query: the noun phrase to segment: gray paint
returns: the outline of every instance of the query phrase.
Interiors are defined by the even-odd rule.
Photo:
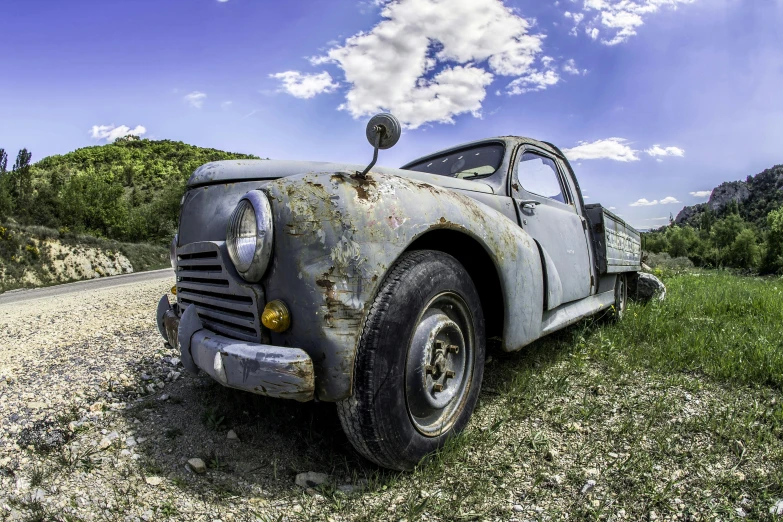
[[[453,230],[479,243],[491,259],[500,281],[504,304],[503,349],[516,351],[540,337],[607,306],[609,291],[596,296],[598,279],[592,241],[588,241],[581,224],[586,215],[576,178],[560,151],[551,145],[523,138],[507,137],[475,142],[502,141],[507,149],[500,171],[485,179],[470,181],[397,169],[375,167],[364,179],[356,174],[365,166],[327,163],[258,160],[222,161],[201,166],[190,179],[181,214],[178,253],[214,250],[222,278],[228,278],[231,291],[253,296],[258,313],[267,301],[282,299],[291,311],[292,323],[290,330],[277,334],[260,327],[259,339],[265,344],[235,341],[204,328],[199,339],[210,346],[243,345],[236,352],[248,356],[260,346],[299,349],[312,361],[315,393],[319,399],[333,401],[348,397],[352,390],[354,362],[364,320],[386,273],[409,245],[426,234],[443,229]],[[572,202],[570,222],[564,226],[556,212],[548,218],[559,222],[551,230],[543,223],[538,245],[525,226],[526,213],[514,203],[515,190],[510,172],[522,147],[532,147],[556,159]],[[225,224],[236,203],[247,191],[258,189],[268,196],[272,208],[275,239],[270,267],[259,284],[252,285],[241,280],[225,254]],[[580,261],[569,260],[561,251],[569,250],[563,238],[582,239]],[[630,262],[621,268],[630,272],[640,268]],[[575,284],[569,276],[576,269],[581,281]],[[570,228],[571,236],[558,231],[557,226]],[[544,311],[544,292],[551,310]],[[275,374],[272,358],[266,369]],[[585,287],[584,274],[590,279]],[[208,365],[205,358],[198,366]]]

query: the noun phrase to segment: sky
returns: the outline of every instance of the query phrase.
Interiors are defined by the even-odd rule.
[[[501,135],[527,136],[555,143],[568,155],[589,203],[602,203],[640,229],[661,226],[684,206],[706,201],[712,188],[724,181],[743,179],[783,160],[783,0],[304,0],[71,0],[3,0],[3,27],[0,32],[3,79],[0,83],[0,145],[13,157],[22,146],[31,150],[34,160],[133,134],[273,158],[368,163],[373,153],[363,133],[367,120],[375,112],[390,111],[402,121],[405,132],[395,148],[381,152],[379,165],[395,167],[420,156],[467,141]]]

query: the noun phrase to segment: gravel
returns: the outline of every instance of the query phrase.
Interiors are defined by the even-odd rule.
[[[177,352],[163,343],[153,317],[158,299],[171,285],[171,281],[160,280],[102,289],[89,289],[52,298],[0,305],[0,519],[85,520],[243,520],[272,519],[295,512],[311,512],[318,498],[307,496],[295,483],[296,474],[307,470],[315,451],[323,450],[322,440],[313,441],[309,422],[317,422],[334,434],[337,421],[320,422],[319,416],[331,420],[333,411],[286,401],[275,401],[223,388],[204,375],[194,376],[183,371]],[[353,463],[357,459],[343,438],[338,437],[336,459]],[[241,428],[242,439],[226,424]],[[352,482],[346,471],[339,482]]]

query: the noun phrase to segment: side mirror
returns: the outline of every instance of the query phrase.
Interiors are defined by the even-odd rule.
[[[371,118],[367,125],[366,134],[368,140],[372,146],[383,150],[391,148],[397,143],[401,135],[401,126],[396,117],[389,113],[379,113]]]
[[[398,141],[401,135],[401,126],[398,120],[390,113],[379,113],[372,117],[368,123],[366,130],[366,136],[371,145],[374,147],[374,153],[372,161],[363,172],[356,174],[363,179],[377,161],[379,149],[388,149],[395,145]]]

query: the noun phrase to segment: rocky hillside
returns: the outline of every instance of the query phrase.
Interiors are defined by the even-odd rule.
[[[723,183],[713,190],[708,202],[691,206],[684,207],[678,214],[675,221],[678,225],[698,225],[702,215],[707,212],[719,217],[736,204],[742,218],[757,225],[761,229],[766,228],[766,217],[771,211],[783,206],[783,165],[777,165],[754,176],[748,176],[746,181],[735,181]]]
[[[27,288],[128,273],[165,267],[169,265],[167,249],[160,245],[123,243],[74,234],[64,229],[59,231],[40,227],[23,227],[9,224],[0,227],[0,293],[17,288]]]

